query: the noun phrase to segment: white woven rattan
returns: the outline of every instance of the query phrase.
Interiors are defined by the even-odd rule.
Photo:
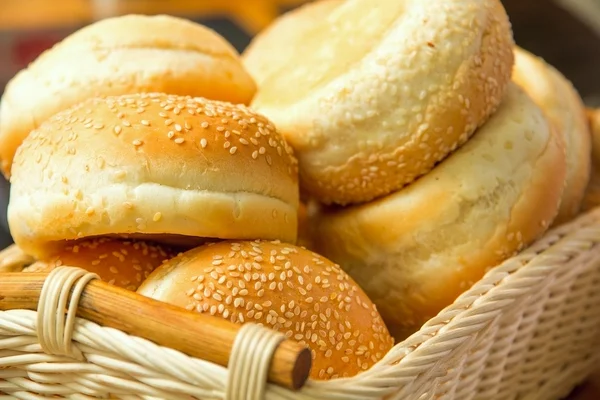
[[[353,378],[321,382],[311,381],[298,393],[263,382],[270,353],[280,338],[276,335],[264,335],[265,329],[243,329],[246,335],[230,364],[231,377],[227,369],[180,353],[139,338],[77,318],[72,321],[72,341],[60,343],[59,337],[51,340],[58,346],[48,346],[48,338],[37,337],[49,331],[62,332],[62,338],[71,336],[68,318],[39,318],[39,323],[66,324],[63,331],[56,327],[38,329],[38,315],[35,311],[15,310],[0,312],[0,391],[8,394],[3,398],[38,399],[54,395],[59,398],[86,399],[111,396],[126,399],[338,399],[342,400],[397,399],[532,399],[549,400],[561,398],[589,375],[600,359],[600,209],[590,212],[571,223],[553,230],[523,253],[490,270],[485,277],[408,339],[398,344],[373,368]],[[59,304],[60,300],[46,300],[46,304]]]

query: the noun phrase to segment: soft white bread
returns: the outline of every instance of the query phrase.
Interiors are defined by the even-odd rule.
[[[313,218],[317,233],[316,237],[317,251],[343,266],[377,305],[392,334],[399,340],[417,330],[425,322],[454,301],[459,294],[482,277],[487,268],[492,267],[519,251],[545,232],[557,214],[566,176],[566,160],[563,137],[554,129],[538,106],[517,85],[511,84],[506,98],[498,112],[464,145],[425,176],[398,192],[368,204],[335,210],[323,210]]]
[[[580,212],[582,200],[590,177],[591,163],[591,140],[588,122],[583,101],[574,87],[560,72],[540,58],[516,46],[515,51],[515,65],[513,71],[513,79],[542,109],[565,139],[567,159],[567,170],[566,183],[558,216],[554,221],[555,225],[561,224],[570,220]]]
[[[144,280],[159,266],[165,261],[177,256],[178,252],[171,248],[141,241],[122,240],[109,238],[97,238],[73,242],[66,244],[50,257],[38,261],[23,269],[23,272],[49,272],[57,267],[64,266],[78,267],[97,274],[100,279],[116,286],[135,291]]]
[[[196,248],[168,261],[152,273],[137,291],[143,295],[192,310],[218,316],[236,323],[254,322],[281,332],[311,349],[313,360],[312,379],[326,379],[351,376],[369,368],[386,354],[393,345],[393,341],[374,305],[353,280],[336,265],[319,255],[304,249],[284,243],[260,241],[242,242],[225,241]]]
[[[120,235],[165,241],[170,238],[190,239],[189,245],[197,244],[197,238],[278,239],[295,242],[297,233],[297,211],[299,200],[296,161],[290,148],[268,120],[243,106],[203,99],[154,93],[91,99],[52,117],[26,138],[15,157],[8,215],[10,229],[15,242],[26,252],[41,257],[57,242],[95,236]]]
[[[299,159],[301,188],[322,202],[344,204],[364,202],[396,190],[425,173],[468,139],[478,126],[484,123],[501,102],[511,75],[514,42],[506,13],[499,0],[346,0],[321,18],[315,18],[312,24],[304,24],[301,40],[291,43],[262,40],[268,45],[255,44],[244,57],[268,57],[282,47],[293,46],[294,57],[278,63],[277,68],[262,82],[251,105],[271,119],[293,147]],[[276,36],[281,29],[282,23],[269,34]]]
[[[255,93],[256,85],[241,63],[238,52],[219,34],[203,26],[184,19],[168,16],[127,15],[102,20],[77,31],[43,54],[25,69],[18,73],[7,85],[0,109],[0,167],[5,176],[9,175],[15,151],[29,132],[52,115],[88,98],[103,95],[116,95],[143,92],[162,92],[183,95],[201,96],[213,99],[248,104]]]
[[[303,40],[305,32],[311,28],[317,20],[322,19],[345,0],[317,0],[306,3],[279,16],[265,29],[255,35],[242,54],[242,58],[244,65],[259,88],[264,82],[283,65],[288,65],[289,61],[295,59],[296,45]]]

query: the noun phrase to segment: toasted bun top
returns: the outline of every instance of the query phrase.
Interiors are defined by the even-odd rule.
[[[294,148],[300,163],[301,187],[322,203],[350,204],[366,202],[397,190],[426,173],[468,139],[494,112],[502,100],[511,75],[514,43],[508,17],[499,0],[430,0],[378,1],[375,7],[371,0],[347,0],[310,23],[297,22],[302,32],[292,44],[274,39],[262,47],[258,41],[244,57],[266,57],[282,48],[292,47],[294,56],[283,60],[276,59],[277,68],[264,79],[251,103],[254,108],[271,119]],[[268,35],[285,34],[283,26],[292,24],[292,16],[274,26]]]
[[[181,18],[161,15],[157,16],[127,15],[102,20],[80,29],[44,53],[26,68],[18,73],[7,85],[0,110],[0,151],[1,169],[6,176],[10,175],[11,165],[16,150],[22,141],[29,133],[52,115],[91,97],[103,95],[116,95],[143,92],[163,92],[181,95],[201,96],[213,99],[248,104],[255,93],[256,85],[242,65],[236,49],[217,33],[203,26]]]
[[[516,46],[515,51],[515,65],[513,71],[513,80],[526,91],[529,96],[540,106],[564,138],[566,147],[567,163],[567,170],[566,185],[563,194],[559,213],[554,223],[561,224],[573,218],[579,213],[584,193],[590,177],[591,163],[591,136],[584,105],[580,96],[569,80],[557,70],[542,59]]]
[[[106,238],[97,238],[67,244],[52,256],[24,268],[23,272],[48,272],[57,267],[62,266],[78,267],[97,274],[104,281],[129,290],[136,290],[143,281],[160,265],[165,261],[179,254],[174,249],[141,241],[121,240]]]
[[[312,378],[317,379],[351,376],[367,369],[384,356],[393,344],[388,332],[375,307],[353,280],[336,265],[319,255],[302,248],[278,242],[253,241],[249,242],[228,242],[204,245],[189,251],[169,261],[153,272],[137,291],[143,295],[192,310],[216,315],[236,323],[254,322],[282,332],[288,337],[308,346],[312,350],[313,360]]]
[[[296,241],[298,196],[297,163],[290,148],[267,119],[243,106],[203,99],[154,93],[91,99],[56,115],[43,124],[26,139],[15,157],[9,209],[9,224],[14,240],[26,251],[39,256],[51,242],[95,236],[126,234],[156,235],[163,234],[213,238],[270,239]]]

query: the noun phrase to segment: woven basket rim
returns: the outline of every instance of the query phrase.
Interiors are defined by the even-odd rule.
[[[333,379],[328,381],[309,380],[301,392],[285,394],[287,390],[272,384],[267,385],[266,398],[271,398],[342,399],[363,399],[380,398],[396,392],[408,381],[421,381],[424,388],[429,380],[446,373],[441,366],[482,337],[487,327],[519,297],[531,295],[532,288],[541,288],[553,279],[560,266],[570,259],[583,256],[600,243],[600,207],[580,216],[571,222],[553,229],[526,250],[488,271],[483,278],[462,294],[451,304],[423,325],[421,329],[403,341],[396,344],[385,357],[368,370],[354,377]],[[18,315],[23,310],[0,311],[0,321],[13,319],[10,315]],[[100,330],[112,330],[78,318],[77,326],[88,325]],[[145,341],[145,339],[132,337],[121,332],[125,340]],[[174,349],[162,348],[166,352],[173,353]],[[212,364],[214,370],[225,369]],[[197,359],[206,367],[208,362]],[[192,358],[180,353],[180,357]],[[152,344],[156,349],[161,346]]]

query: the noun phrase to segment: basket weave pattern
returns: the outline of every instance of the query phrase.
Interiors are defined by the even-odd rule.
[[[43,320],[36,311],[12,310],[0,312],[0,391],[19,399],[37,399],[55,395],[78,399],[105,397],[109,393],[122,399],[188,399],[192,397],[206,399],[427,399],[559,399],[587,377],[600,359],[600,208],[550,232],[527,250],[488,272],[485,277],[408,339],[398,344],[373,368],[353,378],[319,382],[311,381],[298,393],[264,382],[264,368],[247,367],[268,364],[269,356],[261,346],[246,346],[242,361],[227,369],[106,327],[78,318],[74,319],[64,355],[48,354],[48,344],[42,348],[38,320]]]

